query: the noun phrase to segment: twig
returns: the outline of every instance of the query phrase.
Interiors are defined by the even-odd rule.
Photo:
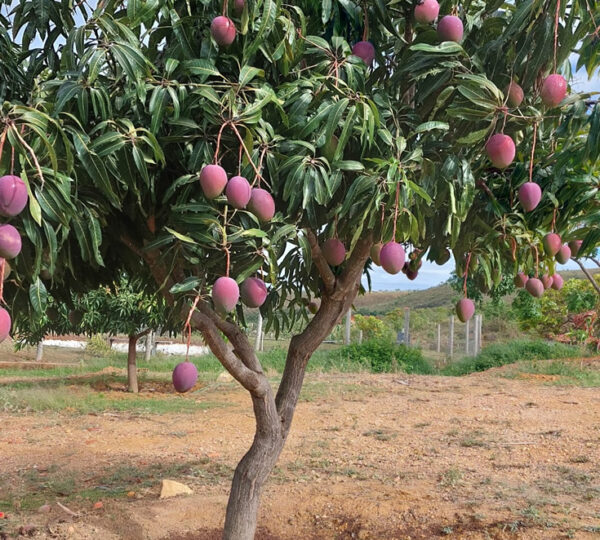
[[[573,259],[580,267],[583,272],[588,280],[592,285],[598,294],[600,295],[600,286],[593,277],[590,273],[585,267],[579,258],[575,258],[577,259]]]
[[[23,138],[19,133],[17,129],[14,129],[14,133],[21,143],[28,151],[30,153],[35,165],[38,174],[42,183],[42,188],[44,184],[44,177],[41,168],[34,151]]]
[[[58,506],[64,511],[68,514],[74,517],[79,517],[79,514],[71,510],[67,507],[58,501],[56,501],[57,506]]]
[[[530,441],[525,441],[521,442],[512,442],[498,443],[499,446],[503,446],[522,445],[535,445],[539,444],[538,442]]]

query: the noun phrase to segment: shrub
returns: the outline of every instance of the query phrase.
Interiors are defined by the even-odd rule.
[[[533,341],[516,341],[508,343],[491,345],[482,350],[480,354],[475,357],[464,359],[448,366],[442,370],[442,374],[457,376],[478,372],[519,361],[530,360],[539,360],[563,358],[577,356],[581,356],[583,352],[580,348],[567,345],[539,340]]]
[[[107,342],[105,338],[100,334],[94,334],[89,340],[86,346],[86,352],[93,356],[100,357],[106,357],[110,356],[114,353]]]
[[[408,373],[429,374],[433,373],[433,369],[425,359],[420,349],[406,347],[405,345],[398,345],[386,340],[370,340],[360,344],[354,344],[346,346],[333,353],[341,360],[345,360],[350,364],[356,364],[364,366],[373,373],[379,373],[401,371]]]

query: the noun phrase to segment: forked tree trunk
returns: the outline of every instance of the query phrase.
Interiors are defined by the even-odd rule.
[[[293,417],[303,383],[306,367],[313,353],[346,313],[356,295],[357,287],[348,287],[347,293],[337,300],[324,299],[319,313],[303,333],[293,337],[287,355],[286,364],[275,402],[270,401],[270,394],[263,399],[253,397],[254,410],[256,421],[256,431],[253,443],[247,454],[242,458],[235,471],[228,503],[223,538],[225,540],[253,540],[256,531],[260,499],[265,482],[278,460],[290,430]]]
[[[138,338],[138,336],[129,336],[128,351],[127,365],[128,385],[128,391],[134,393],[138,393],[138,381],[137,377],[136,354],[136,349]]]
[[[306,233],[310,244],[314,263],[321,277],[323,294],[320,308],[302,333],[293,337],[288,350],[284,372],[276,397],[257,357],[253,347],[243,330],[233,322],[224,319],[211,308],[209,303],[202,301],[196,303],[191,320],[202,333],[207,345],[227,370],[251,394],[256,422],[256,430],[252,446],[239,463],[234,474],[227,510],[223,536],[224,540],[253,540],[256,530],[260,498],[265,482],[278,459],[288,435],[310,357],[350,308],[359,289],[361,276],[373,242],[373,232],[369,231],[357,243],[341,275],[335,276],[321,253],[315,233],[307,229]],[[140,251],[126,235],[121,238],[134,252],[145,258],[158,284],[163,284],[163,291],[169,291],[171,285],[185,277],[181,271],[169,271],[160,258],[158,252]],[[135,367],[135,342],[130,339],[130,366]],[[165,292],[165,297],[173,305],[174,299],[170,292]]]

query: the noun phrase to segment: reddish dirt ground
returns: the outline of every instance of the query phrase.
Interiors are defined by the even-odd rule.
[[[264,492],[258,539],[307,539],[556,538],[596,538],[600,537],[600,391],[594,389],[552,386],[548,380],[504,378],[499,370],[461,378],[385,375],[313,375],[308,378],[286,448]],[[219,538],[232,470],[252,440],[253,422],[249,398],[233,384],[214,384],[180,398],[227,404],[191,414],[138,415],[120,412],[78,416],[57,413],[1,414],[0,454],[3,488],[12,495],[13,507],[0,508],[8,517],[0,528],[0,537],[11,538],[17,531],[40,538],[155,540],[194,540]],[[189,485],[195,494],[166,500],[158,500],[161,478],[171,478]],[[44,499],[28,505],[27,484],[44,490]],[[45,502],[51,506],[46,513],[36,509]],[[77,515],[71,515],[57,505],[57,500]]]

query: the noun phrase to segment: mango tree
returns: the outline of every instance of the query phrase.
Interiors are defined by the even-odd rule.
[[[598,7],[584,0],[536,0],[453,2],[302,0],[286,4],[276,0],[102,1],[97,3],[40,0],[34,10],[26,0],[3,0],[11,14],[2,18],[0,52],[10,65],[0,86],[0,172],[19,177],[29,195],[29,208],[7,222],[7,243],[14,245],[16,231],[24,238],[20,252],[8,251],[14,271],[4,292],[9,314],[25,309],[29,286],[45,268],[51,276],[49,289],[56,298],[113,281],[123,272],[140,279],[165,298],[189,325],[199,329],[216,357],[252,397],[257,426],[254,441],[235,471],[225,522],[225,539],[253,538],[262,488],[286,441],[309,358],[350,307],[373,263],[382,265],[386,271],[416,279],[423,256],[443,264],[453,252],[457,274],[466,279],[477,265],[488,288],[504,274],[531,273],[534,294],[538,274],[554,272],[554,250],[563,239],[583,239],[585,251],[595,242],[593,218],[598,218],[598,170],[600,111],[594,96],[578,94],[571,85],[574,67],[583,67],[590,76],[597,71]],[[259,306],[268,329],[276,333],[305,324],[291,340],[281,382],[274,392],[245,332],[244,306],[238,300],[240,288],[245,306]],[[457,310],[464,320],[474,311],[469,298],[462,298]]]
[[[29,344],[40,344],[48,334],[68,334],[92,336],[99,334],[111,336],[126,335],[128,339],[127,370],[128,391],[138,393],[138,387],[136,359],[137,344],[140,338],[159,328],[176,333],[180,325],[169,312],[163,297],[144,290],[143,283],[122,275],[118,282],[93,289],[84,294],[75,295],[67,302],[60,302],[49,296],[43,280],[39,279],[31,285],[29,291],[30,303],[27,310],[20,310],[13,324],[13,335],[19,347]]]

